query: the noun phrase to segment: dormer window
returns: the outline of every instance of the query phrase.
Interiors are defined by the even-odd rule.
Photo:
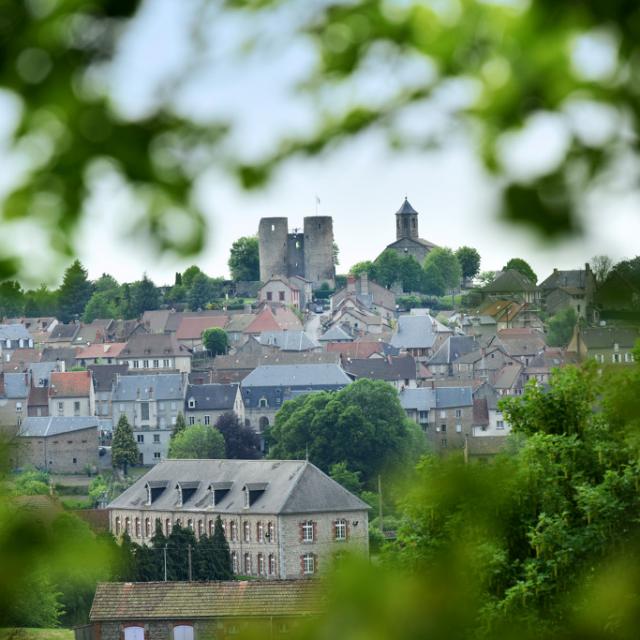
[[[248,508],[254,504],[262,495],[265,491],[268,486],[268,483],[249,483],[244,486],[243,490],[245,494],[245,508]]]
[[[181,482],[176,484],[176,490],[178,494],[178,499],[177,506],[181,507],[189,501],[193,496],[196,492],[199,486],[199,481],[187,481],[185,482]]]
[[[260,398],[260,399],[258,404],[259,408],[267,408],[268,406],[268,402],[266,398],[264,397]]]
[[[167,487],[168,483],[167,481],[148,481],[145,486],[147,493],[147,498],[146,505],[149,506],[153,504],[157,500]]]
[[[188,406],[190,409],[194,409],[196,406],[196,402],[195,398],[191,397],[190,397],[188,401]]]
[[[233,484],[232,482],[214,482],[209,485],[208,489],[211,494],[211,506],[214,507],[218,505],[224,498],[227,495]]]

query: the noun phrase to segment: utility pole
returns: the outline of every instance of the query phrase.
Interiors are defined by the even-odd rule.
[[[188,548],[188,569],[189,581],[192,581],[192,563],[191,550],[191,546],[189,543]]]
[[[167,546],[166,543],[163,549],[164,561],[164,581],[167,581]]]
[[[383,518],[382,495],[382,490],[381,475],[378,475],[378,497],[379,519],[380,530],[382,534],[384,532],[383,523]]]

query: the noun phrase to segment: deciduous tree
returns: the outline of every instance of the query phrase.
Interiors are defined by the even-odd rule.
[[[460,264],[463,278],[473,278],[478,274],[480,267],[480,256],[477,250],[467,246],[463,246],[456,250],[455,254]]]
[[[214,327],[207,329],[203,332],[202,337],[203,344],[206,350],[214,356],[219,355],[226,354],[229,344],[227,333],[221,327]]]
[[[248,237],[241,237],[232,244],[228,264],[230,269],[232,281],[258,281],[260,277],[259,252],[259,246],[257,237],[252,236]]]
[[[216,459],[225,458],[225,446],[224,439],[221,433],[213,427],[196,424],[185,429],[173,437],[170,442],[168,454],[169,458],[179,458],[186,459],[201,458]]]
[[[531,281],[531,283],[535,285],[537,282],[537,276],[531,267],[524,259],[518,258],[511,258],[502,269],[504,271],[512,269],[517,271],[523,275]]]
[[[230,412],[221,415],[216,422],[215,426],[223,436],[225,444],[226,453],[226,457],[230,459],[256,459],[261,457],[260,438],[258,435],[251,427],[243,425],[235,413]]]

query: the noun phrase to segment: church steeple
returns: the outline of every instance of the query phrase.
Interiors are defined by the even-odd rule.
[[[406,196],[400,209],[396,213],[396,230],[397,240],[404,238],[418,238],[418,213],[410,204]]]

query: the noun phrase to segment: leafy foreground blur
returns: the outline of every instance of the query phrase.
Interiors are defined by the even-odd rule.
[[[298,638],[344,637],[349,638],[637,638],[640,587],[639,484],[640,346],[635,350],[636,364],[621,371],[597,371],[594,363],[557,370],[548,390],[531,385],[523,396],[506,400],[504,410],[515,431],[508,450],[492,464],[465,464],[462,458],[424,456],[406,486],[400,508],[401,523],[397,541],[387,544],[373,562],[345,558],[321,585],[328,606],[321,618],[295,629]],[[97,579],[116,579],[119,555],[112,542],[95,538],[66,513],[48,521],[6,494],[2,496],[0,530],[0,625],[55,625],[61,602],[69,614],[81,609]]]

